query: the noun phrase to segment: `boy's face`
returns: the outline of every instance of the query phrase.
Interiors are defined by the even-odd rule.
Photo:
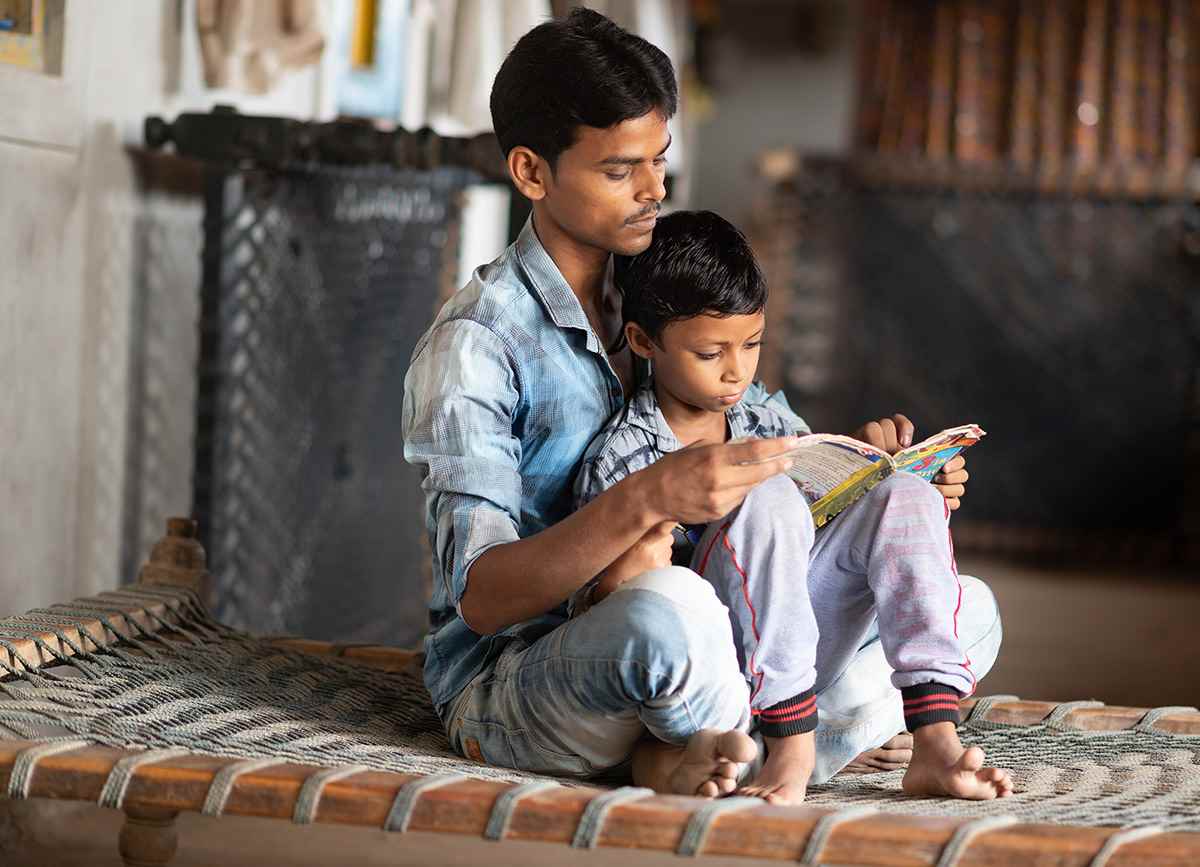
[[[631,256],[646,249],[650,243],[660,203],[665,196],[666,151],[671,141],[666,119],[653,110],[642,117],[625,121],[606,129],[583,126],[578,128],[576,142],[560,155],[554,172],[544,172],[544,195],[538,204],[562,230],[576,241],[604,251]]]
[[[765,313],[761,311],[755,314],[727,316],[703,315],[668,323],[654,344],[638,326],[631,323],[627,326],[627,337],[635,353],[653,361],[656,383],[680,402],[698,409],[723,413],[739,401],[755,376],[765,324]]]

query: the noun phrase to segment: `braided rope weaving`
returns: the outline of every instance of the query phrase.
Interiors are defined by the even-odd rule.
[[[28,739],[81,739],[111,747],[166,752],[145,754],[145,761],[182,751],[256,761],[226,774],[214,788],[208,809],[218,814],[236,773],[280,760],[341,769],[344,774],[366,769],[532,783],[548,778],[466,761],[452,752],[416,668],[389,672],[337,658],[308,655],[230,630],[208,617],[189,590],[140,586],[0,620],[0,690],[0,727]],[[964,743],[982,746],[991,763],[1013,769],[1017,795],[985,803],[906,796],[900,790],[901,771],[839,778],[809,788],[808,804],[863,816],[852,807],[912,815],[964,817],[977,820],[1010,815],[1020,821],[1200,832],[1200,736],[1164,733],[1153,725],[1166,709],[1151,710],[1133,729],[1109,732],[1080,731],[1068,725],[1075,703],[1035,725],[1006,725],[983,719],[992,702],[985,698],[960,729]],[[29,638],[35,623],[49,630],[77,655],[67,656],[41,641],[43,655],[61,664],[40,668],[16,657],[16,640]],[[138,627],[118,611],[121,603],[166,603],[178,621],[157,634]],[[78,622],[102,614],[106,629],[129,640],[103,646],[85,636]],[[313,780],[313,794],[336,773]]]

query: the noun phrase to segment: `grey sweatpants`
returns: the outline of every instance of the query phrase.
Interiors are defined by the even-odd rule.
[[[764,722],[771,719],[772,708],[795,706],[797,696],[824,692],[841,677],[857,654],[877,632],[896,690],[933,683],[967,696],[974,691],[975,675],[958,633],[963,589],[954,564],[946,503],[936,488],[914,475],[897,472],[816,533],[807,502],[790,479],[779,475],[757,486],[728,518],[710,525],[697,548],[692,567],[711,584],[729,611],[739,660],[751,688],[751,712]],[[921,709],[939,705],[939,700],[924,698],[904,703]]]

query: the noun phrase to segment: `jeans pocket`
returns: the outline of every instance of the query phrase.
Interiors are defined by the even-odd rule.
[[[517,767],[530,772],[584,778],[593,775],[595,771],[591,764],[580,756],[558,752],[548,748],[526,730],[509,730],[508,735],[509,744]]]
[[[467,718],[460,718],[452,723],[450,738],[451,745],[457,753],[468,759],[491,766],[510,768],[519,768],[509,741],[509,734],[503,726],[493,723],[483,722]]]

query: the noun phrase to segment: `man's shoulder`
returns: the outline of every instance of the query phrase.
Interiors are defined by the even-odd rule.
[[[537,315],[539,308],[520,268],[514,250],[510,246],[495,260],[476,269],[465,285],[452,295],[442,307],[434,322],[434,327],[454,320],[471,320],[501,334],[509,332],[514,324]]]

